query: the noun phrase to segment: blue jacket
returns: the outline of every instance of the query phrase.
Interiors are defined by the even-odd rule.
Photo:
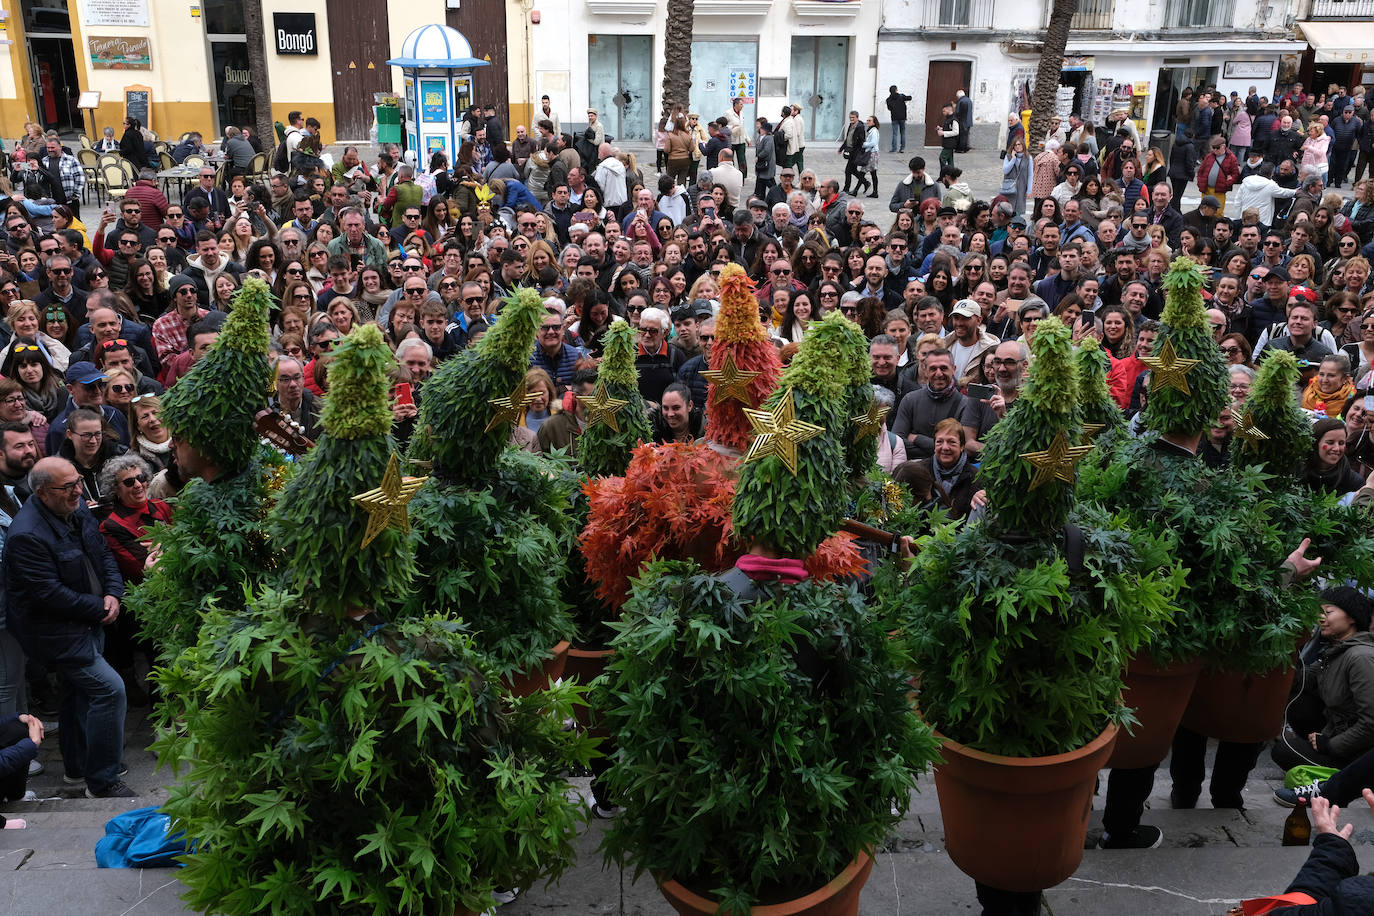
[[[560,392],[570,384],[576,363],[588,353],[583,349],[564,342],[556,359],[549,357],[541,347],[536,346],[530,361],[530,366],[542,369],[550,374]]]
[[[513,209],[526,205],[530,206],[537,212],[542,210],[542,206],[523,182],[517,179],[509,178],[504,180],[506,188],[505,190],[504,205]]]
[[[27,772],[28,764],[37,757],[38,748],[30,738],[26,737],[14,744],[0,749],[0,779],[4,779],[13,775]],[[17,721],[19,713],[0,720],[0,726],[4,726]]]
[[[3,555],[8,603],[8,624],[29,656],[50,667],[81,667],[91,664],[99,654],[100,624],[105,615],[103,595],[122,598],[125,592],[121,574],[93,515],[83,504],[76,511],[77,532],[48,510],[36,494],[25,503],[9,528]],[[89,559],[100,586],[100,595],[91,592],[84,556]]]

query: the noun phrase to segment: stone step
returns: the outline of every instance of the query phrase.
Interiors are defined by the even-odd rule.
[[[188,911],[179,898],[184,889],[177,877],[177,869],[96,869],[93,864],[75,880],[62,873],[66,870],[60,865],[28,866],[7,874],[0,884],[0,913],[22,913],[81,914],[85,916],[118,916],[135,913],[139,916],[180,916]],[[0,868],[5,867],[6,861],[0,858]]]

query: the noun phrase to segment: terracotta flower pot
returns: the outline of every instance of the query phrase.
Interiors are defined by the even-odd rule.
[[[1119,729],[1113,724],[1087,745],[1069,753],[1033,758],[1007,757],[979,752],[944,737],[941,754],[945,762],[935,768],[935,780],[944,825],[946,850],[959,869],[979,882],[1007,891],[1034,892],[1058,885],[1074,873],[1082,859],[1097,774],[1109,757]]]
[[[872,855],[861,851],[852,863],[824,886],[802,897],[787,902],[751,907],[750,916],[857,916],[860,894],[873,866]],[[719,902],[699,896],[674,880],[662,880],[659,885],[660,891],[676,912],[682,916],[713,916],[720,906]]]
[[[1139,724],[1135,725],[1133,734],[1126,728],[1121,729],[1107,766],[1116,768],[1139,768],[1158,764],[1168,753],[1175,733],[1193,694],[1202,664],[1201,658],[1166,667],[1157,666],[1149,656],[1131,659],[1125,679],[1122,703],[1134,709]]]
[[[545,689],[554,681],[563,675],[571,642],[564,640],[554,646],[550,655],[539,668],[520,674],[506,677],[506,684],[514,695],[524,697]]]
[[[563,673],[564,677],[576,679],[579,684],[585,687],[606,670],[607,665],[614,651],[607,648],[581,648],[574,646],[569,649]],[[597,718],[596,712],[590,705],[579,704],[574,711],[580,725],[585,728],[592,728]]]
[[[1249,743],[1266,741],[1279,735],[1282,729],[1284,713],[1293,679],[1293,667],[1285,666],[1260,675],[1253,675],[1234,672],[1203,672],[1199,675],[1191,700],[1183,717],[1182,725],[1205,736],[1223,741]]]

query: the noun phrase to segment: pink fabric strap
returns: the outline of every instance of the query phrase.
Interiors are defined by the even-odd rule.
[[[752,554],[743,554],[735,565],[751,579],[764,581],[777,580],[785,584],[797,584],[810,577],[802,561],[791,558],[772,559]]]

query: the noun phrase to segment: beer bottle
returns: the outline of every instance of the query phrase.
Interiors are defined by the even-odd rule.
[[[1312,829],[1308,814],[1305,800],[1300,800],[1286,819],[1283,826],[1282,846],[1310,846]]]

